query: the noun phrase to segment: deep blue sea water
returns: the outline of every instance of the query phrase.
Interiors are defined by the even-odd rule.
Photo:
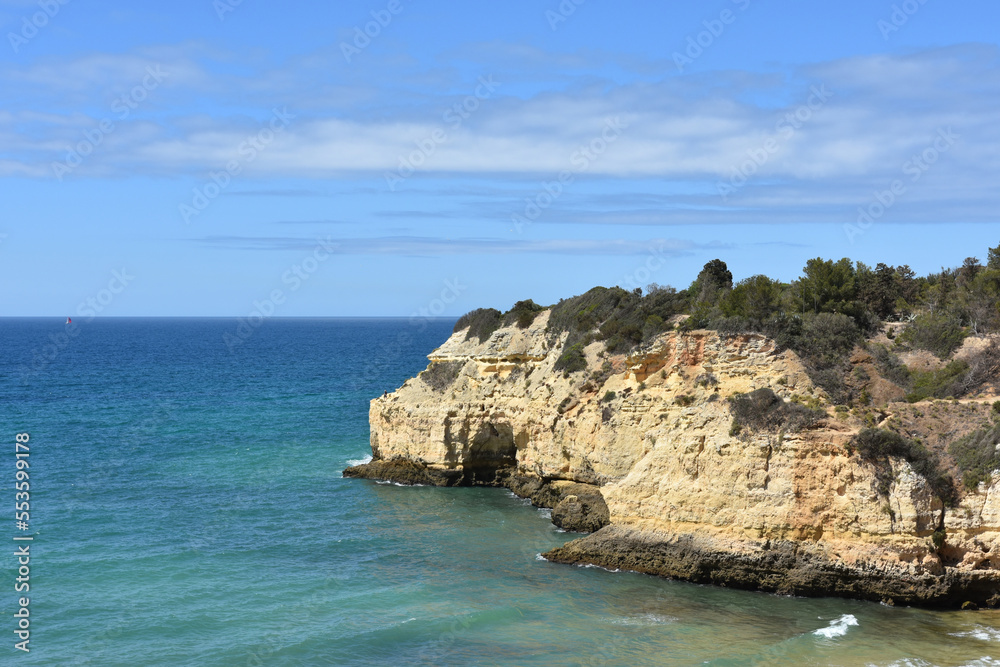
[[[0,319],[0,509],[0,658],[1,665],[698,665],[1000,665],[1000,615],[993,613],[939,613],[849,601],[796,599],[690,585],[634,574],[548,564],[536,555],[575,537],[555,530],[545,514],[503,490],[413,488],[340,478],[343,467],[368,457],[368,401],[424,369],[427,354],[448,337],[452,321],[313,319],[268,320],[239,346],[227,348],[222,334],[236,332],[235,319],[100,319],[78,324],[73,337],[58,319]],[[30,654],[16,650],[17,570],[14,536],[32,535],[30,571]],[[17,531],[14,514],[15,433],[30,433],[30,529]]]

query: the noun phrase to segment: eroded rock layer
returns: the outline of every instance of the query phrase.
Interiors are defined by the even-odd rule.
[[[547,555],[552,561],[593,564],[729,586],[803,595],[833,595],[929,606],[1000,606],[1000,483],[964,493],[957,507],[944,507],[923,478],[902,459],[891,459],[892,482],[887,494],[874,472],[848,445],[862,424],[833,410],[792,351],[776,351],[773,341],[758,335],[723,337],[711,331],[669,332],[630,356],[606,354],[600,341],[585,347],[587,369],[568,374],[554,369],[565,337],[545,332],[549,313],[543,311],[528,328],[504,327],[482,342],[460,330],[431,355],[428,369],[390,395],[372,401],[370,411],[372,463],[346,470],[345,475],[424,484],[505,486],[543,506],[553,507],[553,520],[574,531],[597,531]],[[826,417],[800,431],[734,429],[729,397],[767,387],[787,403],[807,403],[826,411]]]

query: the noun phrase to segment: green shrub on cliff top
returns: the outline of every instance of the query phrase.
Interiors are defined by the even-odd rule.
[[[980,334],[1000,331],[1000,311],[996,306],[1000,283],[1000,246],[990,249],[990,265],[984,268],[972,257],[961,267],[918,278],[909,267],[852,265],[849,260],[810,259],[799,278],[786,284],[758,274],[733,285],[731,272],[721,259],[707,263],[691,288],[682,292],[652,284],[644,297],[641,290],[598,287],[552,306],[547,331],[554,336],[566,334],[560,357],[560,370],[581,365],[582,347],[592,340],[604,341],[608,353],[627,353],[671,328],[671,318],[682,313],[688,316],[681,329],[713,328],[724,336],[758,333],[775,340],[778,351],[792,349],[801,357],[813,382],[823,388],[834,404],[847,404],[868,398],[844,379],[851,369],[849,358],[856,344],[882,328],[879,318],[896,319],[922,313],[895,341],[904,348],[929,350],[946,360],[970,331]],[[887,349],[873,352],[883,376],[920,396],[962,395],[1000,378],[1000,351],[970,365],[967,375],[945,388],[942,377],[909,378],[907,370]],[[472,311],[457,321],[456,331],[469,326],[467,337],[485,341],[501,325],[528,327],[543,308],[529,300],[519,302],[506,314],[491,308]]]
[[[457,332],[469,326],[465,340],[475,337],[482,343],[486,341],[503,323],[503,315],[499,310],[491,308],[479,308],[465,314],[456,322],[453,332]]]
[[[956,318],[942,313],[928,313],[917,318],[899,337],[900,342],[918,349],[928,350],[942,359],[946,359],[960,346],[968,333]]]
[[[720,301],[719,307],[726,317],[735,317],[758,321],[766,321],[778,313],[781,309],[781,303],[783,292],[783,287],[780,281],[773,280],[764,275],[756,275],[739,282]]]
[[[619,287],[608,288],[596,287],[581,295],[563,300],[553,306],[548,323],[548,330],[557,333],[568,331],[585,333],[591,331],[607,320],[617,311],[628,311],[640,297]]]
[[[628,291],[618,287],[609,288],[595,287],[582,295],[563,300],[552,307],[547,330],[555,334],[569,332],[564,348],[566,360],[560,360],[563,365],[581,356],[572,351],[577,344],[586,344],[585,339],[592,334],[594,340],[604,341],[607,350],[612,353],[625,353],[669,329],[668,321],[674,315],[685,312],[687,305],[687,296],[670,287],[654,286],[644,298],[640,290]]]
[[[517,301],[510,311],[505,314],[503,322],[504,326],[510,326],[516,324],[519,328],[523,329],[528,327],[532,324],[539,313],[545,310],[545,307],[536,304],[532,299]]]

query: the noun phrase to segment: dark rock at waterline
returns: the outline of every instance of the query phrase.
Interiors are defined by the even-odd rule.
[[[347,468],[343,472],[343,477],[388,481],[408,485],[449,486],[457,486],[462,483],[463,475],[462,470],[446,470],[431,468],[412,460],[399,458],[390,460],[374,460],[368,463]]]
[[[986,573],[947,571],[939,576],[930,573],[908,575],[874,566],[851,566],[831,560],[810,545],[792,541],[770,541],[757,544],[757,548],[738,551],[694,535],[655,534],[639,532],[620,526],[609,526],[542,555],[551,562],[581,565],[588,564],[667,577],[698,583],[808,597],[834,596],[903,605],[944,608],[1000,607],[1000,581]]]
[[[559,502],[561,495],[555,486],[536,475],[530,474],[519,474],[513,470],[507,470],[497,475],[503,486],[509,489],[517,496],[529,499],[535,507],[552,508]]]
[[[610,520],[609,509],[598,487],[584,484],[574,484],[561,489],[563,495],[552,511],[552,520],[555,525],[566,530],[577,532],[591,533],[608,525]]]
[[[592,532],[607,525],[610,517],[608,508],[598,486],[554,480],[545,480],[531,473],[520,472],[511,467],[492,470],[487,474],[482,470],[447,469],[433,468],[409,459],[399,458],[387,460],[374,460],[368,463],[348,468],[343,471],[343,477],[389,481],[405,485],[452,486],[484,486],[509,488],[516,496],[527,498],[537,507],[552,508],[552,519],[554,524],[566,530],[577,532]]]

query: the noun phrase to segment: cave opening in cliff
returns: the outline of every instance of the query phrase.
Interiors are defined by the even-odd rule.
[[[491,484],[495,482],[498,470],[511,467],[516,464],[516,447],[512,429],[509,425],[486,423],[473,437],[463,457],[464,483],[469,485],[484,484]]]

